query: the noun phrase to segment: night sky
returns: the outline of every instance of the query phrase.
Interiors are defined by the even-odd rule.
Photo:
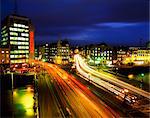
[[[149,39],[149,17],[148,13],[149,9],[149,0],[17,0],[17,11],[19,15],[25,16],[29,17],[32,21],[34,25],[36,30],[35,35],[35,40],[37,43],[42,42],[56,42],[58,39],[58,37],[64,38],[68,38],[72,45],[80,44],[85,45],[83,44],[99,43],[104,42],[110,45],[123,45],[138,46],[140,43],[140,38],[144,45]],[[14,5],[13,0],[1,0],[1,19],[14,12]]]

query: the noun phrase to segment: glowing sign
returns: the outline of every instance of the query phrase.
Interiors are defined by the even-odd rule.
[[[30,31],[30,57],[33,58],[34,58],[34,32],[32,31]]]

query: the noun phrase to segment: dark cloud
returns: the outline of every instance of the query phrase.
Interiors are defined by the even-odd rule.
[[[119,23],[126,24],[132,24],[148,22],[149,20],[149,0],[17,0],[18,8],[18,14],[30,17],[36,29],[37,40],[43,40],[39,38],[41,37],[49,37],[47,36],[57,37],[59,33],[63,35],[61,36],[67,36],[74,39],[78,39],[82,40],[85,39],[90,41],[94,39],[96,43],[97,42],[102,40],[99,38],[105,38],[108,36],[106,29],[112,31],[112,32],[117,29],[112,29],[115,27],[110,26],[110,23],[116,23],[115,26],[119,25]],[[12,13],[14,7],[13,0],[1,0],[2,19],[7,15],[11,13]],[[147,38],[148,32],[147,30],[145,35],[144,33],[141,37],[146,38]],[[127,29],[125,33],[122,28],[122,32],[120,36],[120,37],[125,35],[122,33],[127,34]],[[143,25],[143,31],[142,28],[140,32],[145,32],[144,28],[148,26]],[[104,30],[103,33],[100,37],[99,32],[100,30]],[[137,34],[133,34],[132,38],[137,38]],[[128,42],[129,36],[125,38]],[[110,40],[114,40],[113,35]],[[87,31],[91,31],[88,34],[87,33],[86,35]],[[134,25],[133,27],[139,28]],[[132,28],[128,27],[130,31],[130,28],[133,30]],[[94,34],[89,34],[92,32]],[[131,32],[134,33],[134,31]],[[98,24],[99,26],[96,25]]]

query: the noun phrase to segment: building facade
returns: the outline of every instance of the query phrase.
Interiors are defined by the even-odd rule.
[[[10,63],[13,64],[24,63],[28,63],[29,59],[29,56],[31,56],[31,58],[34,58],[34,30],[32,28],[31,24],[31,20],[29,18],[15,15],[9,15],[11,16],[7,16],[2,23],[1,34],[2,35],[1,46],[4,47],[2,46],[9,48],[10,50]]]
[[[89,63],[93,63],[95,65],[108,65],[112,64],[112,48],[111,48],[104,43],[101,43],[101,44],[90,46],[90,52],[88,48],[89,58],[88,56],[89,60]]]
[[[70,61],[70,51],[69,42],[65,40],[61,41],[63,40],[60,40],[56,43],[49,43],[51,44],[47,43],[39,46],[36,46],[35,50],[35,54],[36,58],[37,59],[48,62],[59,64],[68,64]]]
[[[49,62],[52,62],[53,63],[55,59],[57,52],[57,43],[53,43],[49,44]]]
[[[9,66],[10,62],[10,52],[9,48],[0,48],[0,64],[8,64]]]
[[[55,61],[54,62],[58,64],[68,64],[70,60],[70,55],[69,42],[66,40],[62,40],[64,41],[59,40],[57,43],[57,52],[55,53],[57,53],[55,57]]]
[[[129,50],[129,56],[127,56],[124,60],[124,64],[133,63],[135,65],[145,65],[150,64],[150,49],[145,47],[130,47]]]
[[[10,52],[9,48],[0,48],[0,73],[2,73],[6,71],[6,69],[10,67]]]

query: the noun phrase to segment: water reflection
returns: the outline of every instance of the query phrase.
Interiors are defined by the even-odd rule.
[[[33,108],[34,102],[33,96],[34,92],[31,90],[31,86],[30,88],[28,87],[26,88],[24,88],[14,89],[13,94],[13,99],[14,113],[13,113],[15,117],[19,117],[32,118],[34,117],[34,112]]]

